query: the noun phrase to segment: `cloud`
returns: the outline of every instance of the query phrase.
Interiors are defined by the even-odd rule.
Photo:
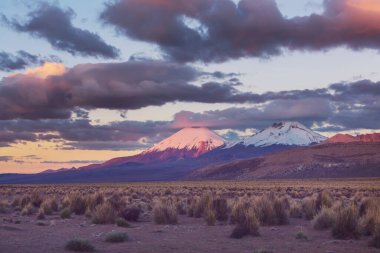
[[[128,37],[158,45],[167,57],[183,62],[190,61],[219,62],[244,57],[269,57],[281,54],[285,50],[307,50],[318,51],[342,46],[357,50],[365,48],[380,50],[380,2],[375,0],[324,0],[322,13],[305,16],[289,18],[282,14],[274,0],[241,0],[236,4],[231,0],[170,0],[166,1],[148,0],[117,0],[106,4],[105,9],[101,15],[101,19],[106,23],[114,26]]]
[[[36,55],[31,54],[23,50],[20,50],[13,54],[5,52],[4,51],[0,52],[0,71],[4,71],[8,72],[12,71],[19,70],[35,65],[41,65],[45,63],[46,62],[61,62],[60,58],[58,56],[50,55],[52,56],[43,57]]]
[[[278,100],[267,103],[259,107],[239,108],[234,107],[222,110],[206,111],[202,113],[195,113],[187,111],[181,111],[174,116],[174,120],[171,124],[171,127],[175,128],[194,127],[207,127],[215,129],[236,129],[243,130],[251,128],[262,129],[270,125],[274,122],[281,121],[300,121],[309,126],[316,122],[326,121],[333,113],[333,108],[328,99],[312,98],[311,99],[289,100]]]
[[[47,164],[90,164],[99,163],[103,161],[95,160],[70,160],[68,161],[43,161],[40,163]]]
[[[25,22],[21,22],[15,19],[10,20],[3,15],[2,18],[3,22],[9,25],[10,27],[19,32],[25,32],[30,34],[37,38],[44,38],[56,49],[65,51],[73,55],[92,56],[106,58],[117,58],[119,55],[119,50],[112,46],[107,44],[98,34],[82,29],[76,27],[71,23],[75,15],[74,11],[71,9],[64,10],[57,6],[46,3],[41,3],[36,9],[27,14],[28,18]]]
[[[128,61],[119,63],[80,64],[70,69],[63,68],[61,64],[47,64],[33,71],[28,71],[23,74],[16,74],[3,78],[0,82],[0,119],[22,118],[26,119],[59,118],[69,118],[73,110],[78,107],[88,109],[100,108],[129,110],[143,108],[149,106],[158,106],[172,102],[233,103],[260,102],[261,98],[256,94],[248,92],[243,93],[233,87],[236,82],[224,82],[208,81],[198,85],[192,84],[204,76],[209,77],[208,73],[202,72],[190,66],[162,61]]]
[[[11,156],[0,156],[0,162],[7,162],[11,161],[13,157]]]

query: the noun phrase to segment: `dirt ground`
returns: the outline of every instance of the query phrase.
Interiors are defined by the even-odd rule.
[[[21,216],[18,211],[11,214],[0,214],[0,253],[23,253],[66,252],[63,247],[67,241],[74,238],[88,239],[98,252],[169,253],[167,252],[196,253],[221,252],[234,253],[272,252],[277,253],[299,252],[316,253],[353,253],[380,252],[380,250],[368,246],[370,237],[362,237],[358,240],[336,240],[332,238],[330,231],[317,231],[312,228],[310,221],[299,219],[290,219],[290,225],[260,227],[260,237],[254,237],[248,236],[241,239],[228,238],[234,226],[227,224],[218,224],[214,226],[207,226],[202,218],[191,218],[180,214],[178,225],[155,225],[152,221],[136,222],[132,223],[130,228],[121,228],[114,225],[96,225],[84,216],[73,215],[71,219],[63,220],[57,215],[48,216],[43,222],[44,226],[38,225],[35,217]],[[121,243],[111,243],[105,242],[105,235],[112,231],[126,231],[129,236],[129,241]],[[297,239],[296,234],[301,231],[308,239]]]

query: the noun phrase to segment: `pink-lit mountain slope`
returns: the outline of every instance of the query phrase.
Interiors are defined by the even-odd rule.
[[[114,158],[102,164],[94,164],[78,168],[81,169],[89,169],[116,166],[129,163],[148,163],[182,159],[187,158],[196,158],[203,154],[225,145],[225,140],[212,131],[206,128],[184,128],[145,151],[139,154],[133,156]]]
[[[361,142],[365,142],[369,143],[376,142],[380,142],[380,133],[375,133],[371,134],[363,134],[354,136],[349,134],[337,134],[326,140],[326,143],[342,143]]]

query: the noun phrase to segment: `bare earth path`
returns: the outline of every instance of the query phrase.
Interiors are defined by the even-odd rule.
[[[74,216],[67,220],[60,219],[57,215],[49,216],[44,222],[46,226],[38,226],[34,217],[21,216],[16,213],[13,214],[0,214],[0,253],[24,253],[65,252],[64,247],[65,242],[73,238],[80,238],[88,240],[95,246],[97,252],[114,252],[165,253],[169,252],[194,253],[222,252],[231,253],[252,253],[258,249],[265,249],[269,252],[280,253],[296,252],[319,253],[353,253],[380,252],[380,250],[368,247],[369,238],[363,237],[359,240],[336,240],[331,237],[330,231],[317,231],[312,229],[309,221],[294,219],[289,220],[291,225],[270,227],[260,227],[260,237],[252,237],[248,236],[242,239],[234,239],[228,238],[234,226],[223,224],[219,224],[215,226],[207,226],[203,219],[179,216],[179,225],[156,225],[152,222],[140,222],[132,223],[132,228],[120,228],[113,225],[94,225],[84,216]],[[105,235],[114,230],[127,232],[130,238],[128,242],[112,244],[104,241]],[[309,240],[296,239],[295,235],[301,230],[307,236]],[[20,224],[15,224],[14,221],[20,221]]]

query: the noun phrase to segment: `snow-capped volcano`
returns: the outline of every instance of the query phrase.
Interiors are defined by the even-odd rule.
[[[187,151],[191,152],[191,157],[198,157],[198,156],[221,146],[225,145],[225,140],[212,131],[206,128],[184,128],[167,138],[155,145],[143,153],[162,152],[172,150],[180,150]]]
[[[257,147],[264,147],[274,145],[286,145],[305,146],[309,145],[313,143],[319,143],[326,140],[327,138],[319,134],[314,132],[300,123],[296,122],[281,122],[279,123],[274,123],[271,127],[267,128],[252,136],[244,140],[244,145],[248,146],[253,145]]]

